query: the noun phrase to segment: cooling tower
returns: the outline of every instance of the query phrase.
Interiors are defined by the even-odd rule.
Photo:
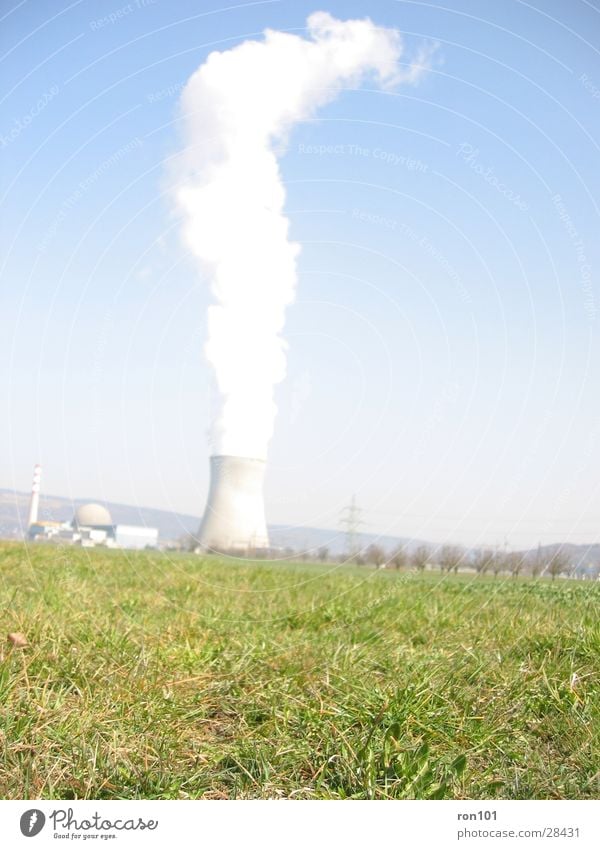
[[[207,504],[199,532],[199,543],[204,548],[219,551],[229,551],[246,552],[250,550],[267,548],[269,544],[264,512],[263,487],[265,464],[263,460],[227,455],[215,455],[210,458],[210,484]]]

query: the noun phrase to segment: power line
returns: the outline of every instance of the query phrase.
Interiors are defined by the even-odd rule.
[[[359,541],[359,527],[364,523],[361,518],[362,511],[356,504],[356,498],[353,494],[350,504],[343,509],[340,523],[345,530],[347,545],[347,553],[349,558],[355,559],[360,551]]]

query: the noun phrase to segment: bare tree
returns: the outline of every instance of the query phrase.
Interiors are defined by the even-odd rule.
[[[424,571],[431,558],[431,551],[429,547],[425,545],[421,545],[412,553],[411,560],[412,565],[419,571]]]
[[[491,570],[495,578],[505,569],[507,565],[506,561],[507,559],[506,554],[496,551],[493,556],[491,564]]]
[[[512,552],[506,555],[506,566],[511,575],[516,578],[522,572],[525,562],[525,558],[523,554],[516,552]]]
[[[531,573],[532,577],[537,578],[544,571],[545,565],[545,560],[540,545],[538,545],[536,552],[528,558]]]
[[[454,571],[456,573],[459,567],[464,561],[465,557],[465,553],[463,549],[457,546],[447,545],[444,545],[441,550],[438,559],[441,570],[448,572]]]
[[[399,546],[399,547],[395,549],[390,558],[388,562],[389,566],[399,570],[406,567],[409,562],[409,558],[408,554],[406,550],[403,546]]]
[[[373,543],[367,549],[365,553],[365,561],[378,567],[382,565],[387,557],[382,547]]]
[[[494,551],[491,549],[479,549],[475,554],[473,564],[477,574],[484,574],[492,569],[494,558]]]
[[[553,581],[559,575],[563,573],[567,570],[569,563],[568,557],[565,554],[561,549],[557,549],[551,556],[548,563],[547,570]]]
[[[182,551],[191,552],[196,552],[199,547],[199,543],[197,538],[191,532],[180,537],[178,541],[179,546]]]
[[[326,546],[321,546],[318,550],[318,558],[320,562],[325,562],[328,560],[329,554],[329,548]]]

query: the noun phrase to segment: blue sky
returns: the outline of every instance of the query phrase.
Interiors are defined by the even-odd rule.
[[[562,540],[589,542],[599,540],[600,399],[598,390],[599,226],[600,9],[595,2],[454,2],[451,8],[421,2],[264,2],[220,8],[208,2],[2,2],[0,156],[2,301],[1,330],[0,486],[28,490],[34,461],[43,463],[45,492],[160,507],[201,515],[207,486],[211,375],[202,353],[209,290],[184,250],[166,191],[166,164],[178,149],[177,97],[181,87],[211,50],[228,48],[269,28],[301,32],[308,13],[321,8],[341,18],[369,16],[404,33],[407,62],[423,42],[438,42],[430,72],[416,85],[382,93],[369,86],[346,92],[292,134],[282,165],[293,238],[302,244],[296,304],[287,312],[288,376],[276,391],[279,411],[270,452],[266,497],[269,522],[337,527],[341,509],[355,492],[368,530],[426,539],[519,546]]]

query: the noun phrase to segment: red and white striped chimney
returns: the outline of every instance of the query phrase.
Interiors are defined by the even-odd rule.
[[[39,501],[42,468],[40,464],[35,464],[34,469],[32,487],[29,512],[28,527],[30,527],[38,521]]]

